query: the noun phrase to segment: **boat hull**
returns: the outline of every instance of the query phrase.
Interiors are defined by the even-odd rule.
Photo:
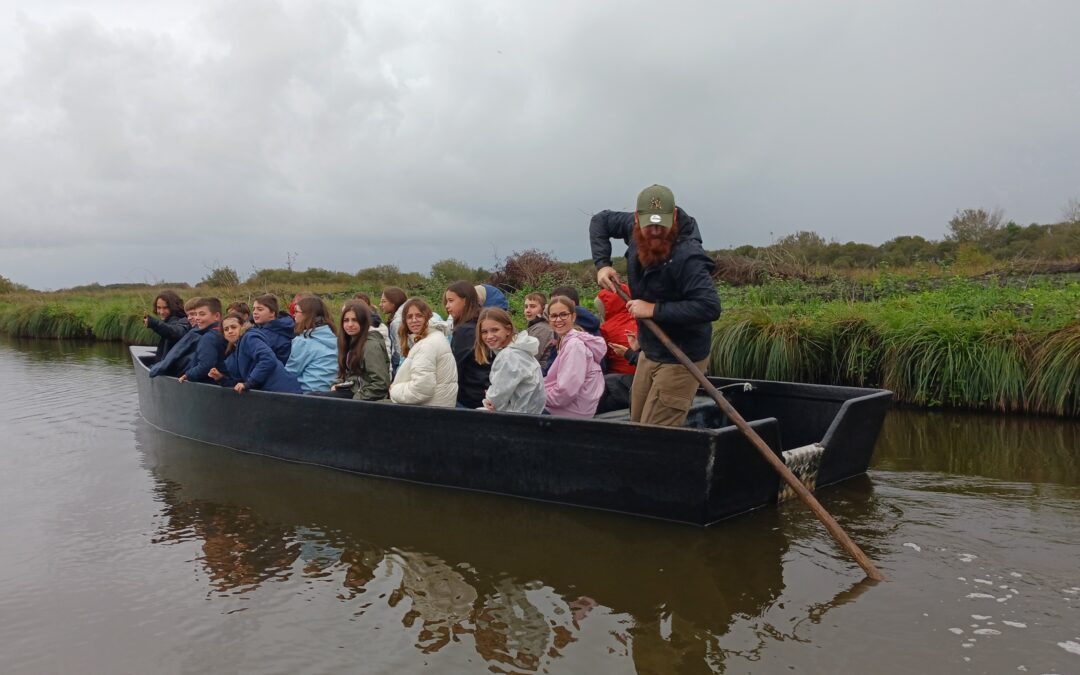
[[[689,422],[703,428],[668,428],[631,424],[615,420],[587,420],[400,405],[253,391],[242,395],[215,385],[184,383],[169,377],[149,378],[148,365],[153,350],[131,347],[141,413],[149,423],[168,433],[237,450],[374,476],[488,492],[703,525],[776,502],[781,484],[774,471],[735,427],[728,425],[714,404],[695,406]],[[865,473],[891,395],[888,391],[755,381],[753,392],[735,392],[729,397],[774,452],[783,457],[783,450],[819,443],[815,470],[818,487]],[[735,382],[716,378],[718,387]]]

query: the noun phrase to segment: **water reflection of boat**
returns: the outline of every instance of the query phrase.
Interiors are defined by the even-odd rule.
[[[131,347],[142,416],[154,426],[174,434],[238,450],[365,474],[636,514],[703,525],[777,501],[780,482],[772,469],[710,399],[693,408],[686,429],[623,424],[615,419],[585,420],[420,407],[254,392],[240,396],[227,389],[210,385],[182,384],[172,378],[148,378],[149,348]],[[756,381],[752,391],[730,391],[730,400],[776,453],[795,464],[808,484],[828,485],[866,472],[891,394],[883,390]],[[737,384],[734,380],[713,379],[718,386]]]
[[[622,639],[633,643],[634,662],[702,663],[711,636],[722,635],[735,617],[760,616],[784,589],[783,561],[789,545],[777,510],[768,510],[715,530],[676,527],[604,513],[503,499],[492,495],[434,490],[424,486],[347,475],[314,467],[298,467],[184,441],[139,423],[135,439],[155,480],[164,515],[157,541],[200,540],[205,554],[200,559],[213,592],[245,593],[260,585],[298,575],[338,575],[340,602],[377,603],[373,609],[407,606],[403,629],[417,630],[415,648],[428,653],[440,650],[468,633],[480,657],[507,670],[535,672],[573,643],[594,610],[633,617]],[[399,580],[395,591],[378,600],[367,589],[389,575]],[[671,626],[694,639],[671,641],[662,636]]]
[[[415,648],[430,654],[470,636],[476,652],[492,665],[512,672],[537,672],[576,641],[594,613],[629,617],[623,634],[611,637],[616,649],[623,640],[640,672],[668,672],[681,663],[699,667],[736,619],[762,616],[780,596],[785,586],[783,559],[788,555],[789,527],[777,510],[764,510],[719,529],[673,528],[660,523],[553,505],[543,506],[471,492],[445,492],[413,484],[351,476],[314,467],[292,466],[179,439],[139,423],[135,438],[155,481],[164,516],[157,541],[199,540],[204,553],[199,559],[213,593],[247,593],[263,585],[293,577],[334,578],[338,601],[356,606],[358,612],[407,608],[401,629],[415,631]],[[813,609],[812,621],[845,598],[840,597]],[[385,595],[375,592],[385,578],[394,577],[394,589]]]

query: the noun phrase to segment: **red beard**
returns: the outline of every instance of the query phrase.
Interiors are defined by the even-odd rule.
[[[643,228],[636,226],[633,231],[633,237],[636,245],[638,258],[643,267],[650,267],[665,262],[670,258],[671,252],[678,235],[678,226],[677,221],[673,221],[672,227],[665,230],[658,236],[652,237],[646,236]]]

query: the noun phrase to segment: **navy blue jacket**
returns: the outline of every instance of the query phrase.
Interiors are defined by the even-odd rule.
[[[477,325],[476,321],[471,321],[455,326],[450,345],[458,368],[458,390],[457,399],[458,403],[468,408],[481,408],[484,394],[489,385],[490,364],[482,365],[476,362],[474,354]]]
[[[215,383],[209,376],[209,371],[213,368],[217,368],[220,372],[225,370],[224,355],[228,344],[221,332],[220,322],[216,322],[207,328],[200,331],[190,331],[201,333],[196,346],[195,352],[184,373],[190,382]]]
[[[295,376],[287,371],[267,344],[262,331],[248,330],[242,337],[236,349],[226,357],[225,366],[226,379],[221,382],[231,386],[242,381],[248,389],[277,392],[301,394],[302,390]]]
[[[152,366],[149,373],[149,377],[166,376],[176,377],[186,371],[195,351],[202,334],[198,329],[191,329],[170,349],[162,359]]]
[[[283,365],[287,362],[291,353],[292,341],[295,336],[295,320],[286,313],[282,313],[278,317],[261,326],[255,328],[260,332],[266,343]]]
[[[500,308],[506,311],[510,310],[507,298],[503,292],[498,288],[490,284],[482,284],[485,290],[485,299],[483,303],[483,307],[495,307]]]
[[[600,336],[600,329],[601,321],[592,311],[583,306],[579,306],[575,309],[576,317],[576,324],[582,328],[586,332],[593,335]]]
[[[631,297],[656,303],[653,319],[687,355],[693,362],[708,358],[710,352],[712,323],[721,315],[721,305],[712,276],[714,261],[705,254],[696,220],[680,208],[677,212],[678,235],[670,258],[661,264],[646,268],[640,263],[633,238],[634,216],[632,212],[603,211],[593,216],[590,225],[590,242],[594,264],[599,268],[611,265],[611,239],[621,239],[626,242],[627,274]],[[677,363],[676,359],[650,331],[639,326],[638,338],[643,352],[651,360],[664,363]]]
[[[148,328],[161,337],[156,350],[156,361],[161,361],[164,357],[181,339],[192,327],[185,316],[170,315],[164,322],[154,315],[148,315]]]

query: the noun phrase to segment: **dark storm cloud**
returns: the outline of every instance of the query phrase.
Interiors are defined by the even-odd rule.
[[[123,3],[82,4],[78,14],[57,5],[26,5],[7,27],[20,46],[2,53],[0,98],[0,274],[37,286],[121,280],[148,268],[158,278],[195,280],[217,261],[241,270],[283,265],[286,252],[300,252],[299,264],[348,270],[383,263],[421,270],[450,255],[483,266],[512,251],[535,246],[567,259],[586,258],[586,214],[604,208],[628,208],[642,185],[664,181],[704,226],[708,247],[758,243],[802,228],[830,237],[877,242],[905,233],[939,237],[955,208],[999,205],[1020,222],[1054,220],[1065,200],[1080,193],[1080,136],[1073,118],[1080,96],[1073,72],[1080,55],[1072,34],[1080,9],[1068,3],[1034,3],[1005,8],[978,3],[791,3],[759,5],[624,2],[312,3],[243,0],[223,4],[142,6],[136,21]]]

